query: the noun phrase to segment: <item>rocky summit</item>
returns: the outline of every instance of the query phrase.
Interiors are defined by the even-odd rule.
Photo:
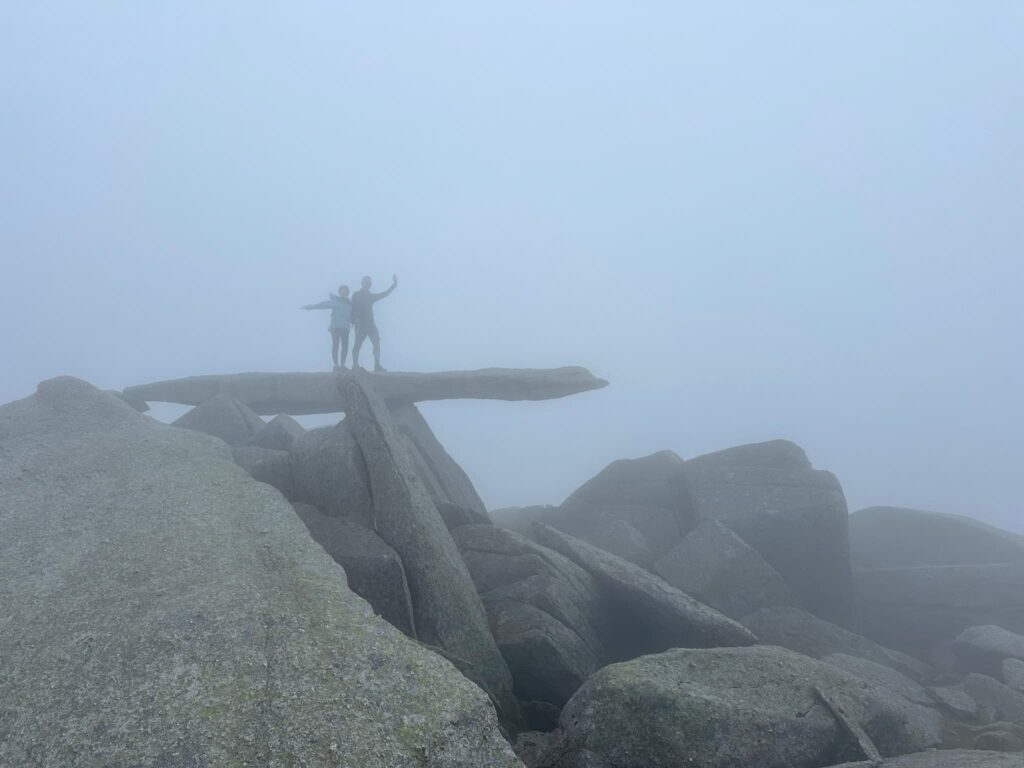
[[[0,407],[0,768],[263,768],[854,768],[1022,768],[1024,764],[1024,552],[1020,537],[962,517],[880,506],[849,515],[840,481],[790,441],[772,440],[686,459],[669,450],[615,460],[559,503],[489,511],[468,474],[442,444],[415,403],[441,399],[549,400],[599,389],[607,384],[581,368],[433,373],[242,374],[194,377],[105,392],[72,377],[46,381],[28,398]],[[170,426],[144,415],[149,400],[195,406]],[[343,412],[337,423],[307,431],[292,416]]]

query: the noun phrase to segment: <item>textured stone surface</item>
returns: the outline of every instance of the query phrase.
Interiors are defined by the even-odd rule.
[[[654,555],[647,541],[641,533],[629,523],[624,520],[616,520],[605,524],[589,533],[587,540],[599,548],[640,566],[646,569],[651,569],[655,559]]]
[[[923,686],[900,672],[891,668],[859,657],[842,654],[832,654],[822,658],[825,662],[831,664],[888,692],[894,697],[904,700],[901,708],[908,719],[924,736],[924,745],[930,747],[939,746],[943,739],[943,718],[936,701]]]
[[[217,395],[205,400],[172,423],[176,426],[194,430],[218,437],[234,447],[248,443],[265,425],[262,419],[248,407],[226,395]]]
[[[1024,661],[1014,658],[1010,658],[1003,661],[1000,669],[1002,681],[1009,687],[1021,693],[1024,693]]]
[[[265,448],[288,451],[295,439],[304,434],[306,430],[294,419],[286,414],[279,414],[256,432],[251,441],[251,445]]]
[[[369,602],[376,613],[404,633],[412,637],[416,636],[409,592],[402,563],[397,553],[373,532],[345,518],[324,515],[311,505],[296,503],[293,507],[313,538],[343,569],[349,588]]]
[[[294,486],[290,454],[286,451],[263,448],[252,446],[241,446],[233,449],[232,454],[236,463],[250,474],[254,479],[267,484],[277,489],[287,498],[292,498],[294,494]]]
[[[311,430],[295,439],[291,449],[291,458],[295,500],[313,505],[325,515],[345,517],[373,530],[374,526],[374,514],[365,459],[361,450],[350,430],[347,421],[337,425]]]
[[[978,715],[978,704],[966,692],[962,684],[948,686],[939,686],[928,688],[929,692],[938,703],[955,716],[972,719]]]
[[[925,664],[903,653],[883,647],[866,638],[823,620],[796,607],[764,608],[743,619],[743,623],[760,638],[762,643],[781,646],[817,658],[839,653],[864,658],[900,671],[918,681],[927,676],[928,670]]]
[[[758,640],[742,625],[674,588],[656,576],[631,563],[548,526],[537,524],[537,534],[539,542],[562,554],[590,573],[605,589],[616,604],[611,622],[620,635],[610,644],[616,657],[625,658],[675,647],[702,647],[748,645]]]
[[[990,526],[968,517],[895,507],[874,507],[855,512],[849,518],[851,557],[854,564],[865,569],[952,565],[974,565],[1013,562],[1024,562],[1024,537]]]
[[[762,607],[794,605],[794,595],[782,577],[760,555],[729,529],[714,520],[707,520],[700,524],[682,539],[665,555],[654,563],[653,571],[680,590],[733,618],[740,619]]]
[[[577,768],[581,766],[612,766],[619,768],[695,766],[702,768],[734,768],[750,766],[816,768],[856,755],[832,714],[818,700],[813,689],[818,686],[843,707],[849,717],[867,733],[884,755],[921,750],[924,738],[905,717],[900,705],[888,693],[839,669],[780,648],[757,647],[714,649],[679,649],[606,667],[591,677],[563,710],[561,721],[540,764],[549,768]]]
[[[892,568],[858,571],[855,576],[858,609],[864,633],[888,646],[914,652],[954,638],[969,626],[995,624],[1024,635],[1024,563],[1005,563],[982,565],[925,566],[909,568]]]
[[[485,610],[458,550],[438,511],[411,466],[398,429],[385,402],[367,382],[372,376],[365,375],[337,377],[338,384],[348,408],[346,420],[364,459],[372,497],[372,529],[392,547],[402,559],[412,600],[416,630],[420,640],[440,649],[469,677],[491,694],[504,720],[515,730],[520,723],[518,704],[513,694],[512,677],[490,631]]]
[[[980,706],[987,707],[994,711],[998,719],[1002,719],[1019,724],[1024,724],[1024,695],[1008,687],[992,677],[976,673],[970,673],[964,680],[964,689]]]
[[[881,766],[868,762],[847,763],[833,768],[1022,768],[1021,756],[989,751],[967,750],[931,750],[924,752],[885,760]]]
[[[69,768],[104,766],[314,766],[436,768],[519,765],[500,735],[488,697],[440,657],[425,650],[374,615],[367,604],[346,588],[339,568],[311,538],[281,494],[253,480],[234,464],[224,443],[203,435],[162,425],[80,381],[66,378],[44,382],[35,396],[0,408],[0,644],[0,765]]]
[[[342,412],[346,410],[346,401],[338,388],[338,380],[355,376],[350,373],[242,373],[238,374],[199,376],[158,382],[125,388],[123,395],[133,403],[164,402],[197,405],[218,395],[225,395],[244,403],[257,413],[266,415],[284,413],[294,415]],[[605,387],[607,383],[580,366],[553,369],[497,369],[428,373],[397,372],[368,374],[369,383],[380,396],[395,404],[451,399],[541,400],[554,399]]]
[[[777,441],[737,447],[695,458],[685,463],[686,480],[696,512],[702,517],[718,520],[736,533],[762,556],[785,580],[806,609],[833,622],[845,625],[850,623],[852,612],[852,588],[849,555],[847,508],[843,492],[836,478],[829,472],[814,470],[802,449],[789,441]]]
[[[414,453],[418,471],[436,503],[446,502],[486,516],[486,508],[467,474],[443,447],[416,406],[410,403],[391,405],[391,412],[402,433],[407,437],[410,448]]]
[[[697,523],[685,482],[682,459],[670,451],[663,451],[642,458],[615,461],[569,496],[561,506],[547,511],[541,517],[543,522],[569,534],[600,547],[607,542],[595,537],[605,527],[619,520],[627,523],[641,534],[653,558],[659,557]]]
[[[994,625],[968,627],[956,637],[952,644],[953,650],[968,668],[994,675],[1001,674],[1003,661],[1010,658],[1024,661],[1024,636],[1009,631]]]
[[[445,502],[438,502],[436,506],[447,528],[451,531],[458,527],[469,525],[491,525],[490,519],[486,514],[453,504]]]
[[[455,528],[453,535],[485,605],[493,634],[512,672],[517,694],[522,700],[548,702],[560,708],[589,675],[604,663],[606,652],[601,638],[604,603],[599,585],[588,573],[566,558],[511,531],[488,525],[468,525]]]

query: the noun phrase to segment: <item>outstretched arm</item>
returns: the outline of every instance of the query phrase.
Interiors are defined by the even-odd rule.
[[[378,301],[388,296],[397,288],[398,284],[397,274],[393,276],[392,285],[386,290],[382,292],[371,295],[374,302]]]
[[[329,309],[333,308],[333,301],[325,301],[316,304],[312,304],[303,306],[302,309],[306,310],[323,309]]]

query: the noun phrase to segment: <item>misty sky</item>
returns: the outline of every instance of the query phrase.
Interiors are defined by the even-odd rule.
[[[422,408],[449,450],[467,469],[490,506],[557,502],[611,460],[669,448],[687,457],[737,444],[782,437],[801,443],[817,466],[837,473],[853,508],[892,504],[971,514],[1022,531],[1024,232],[1024,2],[754,2],[280,3],[5,2],[0,10],[0,402],[27,396],[41,379],[71,373],[107,389],[204,372],[329,369],[327,314],[297,310],[369,272],[382,288],[397,271],[402,285],[378,310],[386,364],[395,371],[584,365],[613,383],[607,390],[548,403],[447,402]]]

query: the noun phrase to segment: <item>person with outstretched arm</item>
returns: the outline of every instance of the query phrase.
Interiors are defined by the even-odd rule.
[[[340,285],[337,294],[330,294],[327,301],[303,306],[303,310],[331,309],[331,317],[328,329],[332,340],[332,358],[335,371],[344,370],[348,354],[350,327],[352,315],[352,304],[350,300],[350,288],[346,285]],[[341,346],[341,352],[339,360],[339,346]]]
[[[376,325],[373,310],[374,304],[392,293],[398,285],[397,275],[393,275],[392,283],[389,289],[379,293],[371,293],[372,279],[368,276],[362,278],[360,290],[356,291],[351,300],[352,320],[355,326],[355,336],[353,348],[353,369],[359,369],[359,356],[361,347],[364,340],[369,338],[373,346],[374,362],[374,371],[385,371],[380,362],[380,335]]]

